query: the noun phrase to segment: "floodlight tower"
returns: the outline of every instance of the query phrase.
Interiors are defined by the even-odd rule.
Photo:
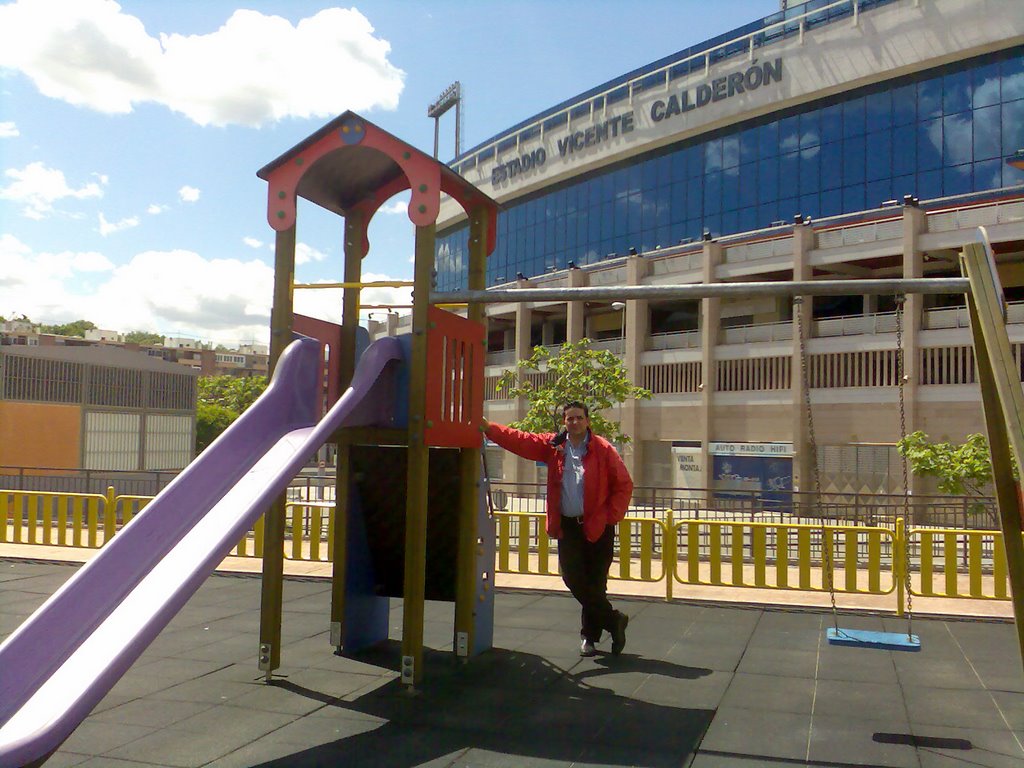
[[[441,116],[454,106],[456,110],[455,139],[454,156],[458,156],[460,151],[461,101],[461,86],[459,81],[455,81],[452,85],[445,89],[435,102],[427,107],[427,116],[434,119],[435,123],[433,157],[437,160],[439,152],[439,120]]]

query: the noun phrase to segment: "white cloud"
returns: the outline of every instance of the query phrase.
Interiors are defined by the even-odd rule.
[[[368,19],[356,9],[328,8],[293,25],[287,18],[239,9],[216,31],[206,35],[159,34],[159,38],[149,35],[139,19],[123,11],[114,0],[20,0],[0,7],[0,66],[26,73],[44,95],[107,113],[127,113],[146,101],[159,103],[201,125],[258,125],[291,117],[307,118],[332,116],[344,110],[396,109],[406,74],[388,61],[390,43],[376,36]],[[330,87],[324,87],[325,73],[330,73]]]
[[[170,206],[159,204],[150,204],[147,208],[147,213],[151,215],[158,215],[168,210]]]
[[[208,259],[192,251],[176,250],[172,251],[149,251],[136,255],[126,264],[116,269],[109,280],[99,287],[91,298],[93,316],[88,317],[102,327],[117,328],[139,328],[169,335],[193,335],[212,341],[232,341],[245,338],[267,339],[273,286],[273,268],[258,260]]]
[[[0,139],[17,137],[21,134],[13,121],[0,121]]]
[[[294,302],[296,312],[302,314],[336,323],[341,323],[343,304],[343,289],[296,290]],[[361,291],[360,304],[364,306],[369,305],[406,305],[412,302],[412,288],[368,288]],[[375,273],[363,273],[362,282],[395,281],[396,277]],[[334,282],[327,280],[317,280],[318,283]],[[398,310],[403,313],[409,310]]]
[[[67,198],[80,199],[99,198],[104,195],[100,185],[96,183],[88,183],[76,189],[70,187],[62,171],[49,168],[39,162],[34,162],[22,169],[7,169],[4,174],[12,182],[0,189],[0,199],[10,200],[24,204],[23,215],[29,218],[39,220],[45,218],[53,212],[53,203]]]
[[[198,201],[201,193],[199,189],[186,185],[182,187],[178,190],[179,199],[183,202],[189,202],[189,203]]]
[[[208,259],[189,251],[149,251],[135,255],[128,263],[117,267],[99,253],[37,253],[12,235],[0,235],[0,314],[7,316],[24,314],[37,322],[56,323],[85,318],[104,328],[119,330],[148,330],[170,336],[187,335],[215,342],[254,338],[267,342],[274,269],[258,260]]]
[[[263,247],[264,245],[263,241],[253,237],[243,237],[243,243],[247,246],[254,249],[258,249]]]
[[[390,215],[408,215],[409,198],[404,199],[393,199],[386,203],[379,209],[379,213]]]
[[[105,237],[113,233],[138,226],[140,221],[137,216],[125,218],[115,222],[109,222],[101,211],[99,214],[99,233]]]
[[[295,255],[295,261],[296,265],[301,265],[312,262],[318,262],[322,261],[326,258],[326,254],[304,243],[300,242],[296,244]]]
[[[64,300],[65,289],[62,284],[66,281],[77,283],[91,275],[111,272],[115,265],[105,256],[97,252],[84,252],[34,253],[30,247],[12,235],[0,234],[0,314],[16,311],[35,319],[32,312],[20,307],[36,308],[42,305],[59,307]]]
[[[116,266],[98,252],[35,253],[31,247],[9,234],[0,236],[0,315],[9,316],[24,314],[36,322],[56,323],[85,318],[104,328],[121,331],[146,330],[169,336],[189,336],[207,341],[229,343],[250,339],[268,343],[274,268],[257,259],[209,258],[188,250],[148,251],[135,255],[127,264]],[[295,311],[334,322],[341,322],[342,290],[300,290],[295,292]],[[408,304],[411,300],[410,288],[377,288],[363,290],[362,304]],[[384,274],[364,273],[363,280],[369,282],[395,279]]]

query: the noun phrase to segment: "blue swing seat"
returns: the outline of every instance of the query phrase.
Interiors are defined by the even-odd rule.
[[[834,645],[912,652],[921,650],[921,643],[918,635],[905,633],[847,629],[837,629],[833,627],[827,629],[827,639],[829,644]]]

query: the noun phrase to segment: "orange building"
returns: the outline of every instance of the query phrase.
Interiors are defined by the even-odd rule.
[[[103,345],[77,346],[0,346],[0,474],[5,468],[127,470],[178,470],[189,464],[194,454],[195,417],[197,372],[174,363]]]

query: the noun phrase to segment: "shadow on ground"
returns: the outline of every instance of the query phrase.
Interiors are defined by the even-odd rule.
[[[426,651],[425,665],[431,670],[430,680],[412,694],[396,679],[349,702],[280,679],[272,684],[328,705],[316,719],[329,723],[332,714],[354,732],[350,735],[260,764],[268,768],[343,764],[347,766],[421,766],[437,759],[439,765],[522,766],[538,759],[569,763],[609,762],[658,768],[683,765],[697,748],[713,716],[714,710],[680,708],[649,703],[588,684],[587,680],[611,673],[640,680],[652,674],[688,680],[711,674],[709,669],[687,667],[629,656],[598,658],[597,665],[574,674],[536,655],[495,649],[465,665],[452,662],[450,653]],[[398,645],[393,640],[352,657],[363,662],[394,669]]]

